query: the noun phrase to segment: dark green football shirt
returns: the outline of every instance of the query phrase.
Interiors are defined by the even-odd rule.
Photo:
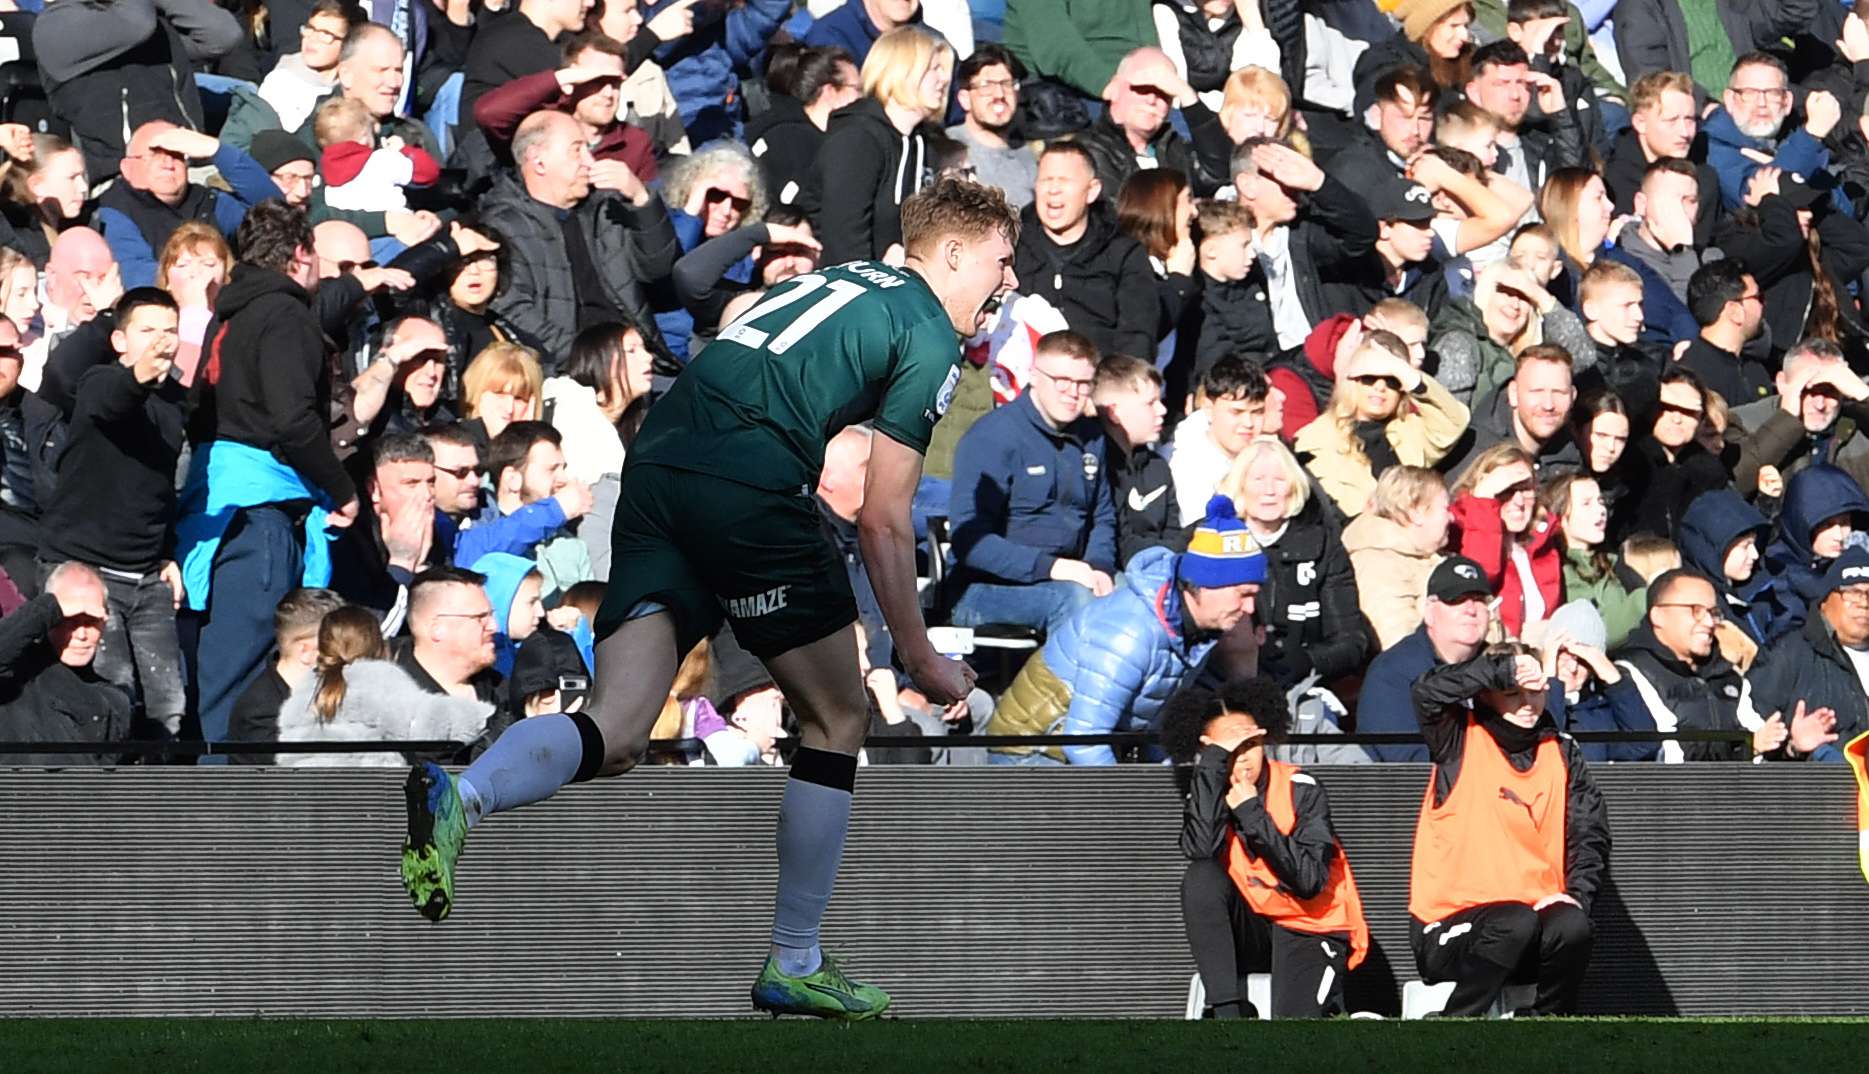
[[[778,285],[728,327],[678,376],[669,392],[651,408],[630,454],[633,461],[711,474],[761,488],[788,491],[815,487],[828,441],[847,425],[870,419],[878,432],[924,453],[934,425],[946,409],[959,378],[960,342],[939,300],[917,273],[876,262],[854,262],[815,271]]]

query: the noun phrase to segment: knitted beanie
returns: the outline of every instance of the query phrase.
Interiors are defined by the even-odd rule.
[[[1209,500],[1205,518],[1196,526],[1188,547],[1177,565],[1177,576],[1181,581],[1203,588],[1221,588],[1250,583],[1262,583],[1266,576],[1266,556],[1237,514],[1232,499],[1223,495],[1216,495]]]
[[[1469,0],[1398,0],[1391,9],[1394,16],[1401,23],[1404,37],[1419,44],[1432,26],[1442,18],[1455,10],[1469,5]]]

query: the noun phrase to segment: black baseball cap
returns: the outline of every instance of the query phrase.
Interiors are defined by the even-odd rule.
[[[1458,555],[1445,558],[1431,573],[1427,588],[1428,595],[1445,603],[1456,602],[1476,595],[1491,597],[1492,591],[1482,568],[1472,559]]]
[[[1424,224],[1433,220],[1438,214],[1432,202],[1432,194],[1425,186],[1396,176],[1376,182],[1369,196],[1369,206],[1374,217],[1380,221],[1405,221]]]
[[[574,701],[589,694],[589,674],[575,640],[570,635],[547,626],[542,626],[519,646],[508,683],[509,695],[514,712],[523,712],[526,698],[554,690],[558,691],[561,710],[568,710]]]
[[[1786,171],[1780,177],[1778,185],[1778,195],[1796,209],[1810,208],[1829,196],[1829,191],[1821,186],[1808,181],[1801,175]]]

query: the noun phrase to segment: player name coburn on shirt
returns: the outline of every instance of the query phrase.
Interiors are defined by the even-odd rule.
[[[726,600],[728,614],[732,617],[742,619],[763,616],[787,607],[789,585],[782,585],[762,593],[744,597],[730,598]]]

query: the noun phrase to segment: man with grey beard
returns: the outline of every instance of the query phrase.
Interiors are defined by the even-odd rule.
[[[1774,56],[1754,51],[1737,58],[1720,106],[1704,124],[1708,143],[1708,162],[1718,174],[1724,207],[1731,212],[1745,202],[1754,173],[1765,167],[1800,176],[1817,189],[1833,190],[1837,207],[1849,212],[1849,205],[1827,171],[1831,157],[1823,142],[1841,119],[1841,107],[1834,94],[1819,90],[1806,96],[1804,124],[1788,133],[1783,132],[1794,106],[1785,64]]]

